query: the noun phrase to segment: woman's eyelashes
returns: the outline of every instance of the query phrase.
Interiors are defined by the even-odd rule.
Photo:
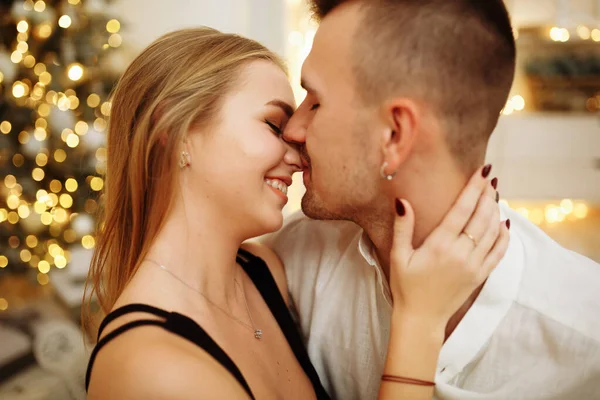
[[[282,131],[280,127],[279,127],[273,123],[267,120],[263,121],[267,124],[276,135],[280,136],[282,135]]]
[[[310,108],[310,111],[317,110],[315,109],[319,108],[320,104],[318,103],[313,104]]]

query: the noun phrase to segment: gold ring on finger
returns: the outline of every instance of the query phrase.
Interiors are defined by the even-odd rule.
[[[462,234],[464,235],[472,241],[475,247],[477,247],[478,243],[476,239],[471,235],[465,231],[463,231]]]

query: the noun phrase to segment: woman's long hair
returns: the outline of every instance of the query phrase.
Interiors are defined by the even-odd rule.
[[[216,118],[223,98],[235,83],[243,65],[253,60],[268,60],[284,68],[279,58],[259,43],[233,34],[225,34],[211,28],[197,28],[176,31],[162,36],[145,49],[129,66],[117,84],[112,96],[112,106],[108,129],[108,160],[95,250],[86,282],[82,318],[84,329],[91,334],[91,303],[95,295],[102,311],[109,312],[144,258],[162,226],[168,213],[177,188],[178,152],[187,133],[192,127],[206,126]]]

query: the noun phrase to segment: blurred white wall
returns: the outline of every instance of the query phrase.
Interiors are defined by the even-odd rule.
[[[159,36],[173,30],[204,25],[212,27],[225,32],[237,33],[259,41],[282,56],[285,48],[286,22],[286,6],[284,0],[178,0],[158,1],[136,0],[118,0],[111,8],[114,13],[123,23],[122,33],[125,45],[130,57],[141,50]]]
[[[549,200],[566,198],[581,199],[600,205],[600,118],[591,116],[532,113],[525,113],[501,117],[498,125],[490,141],[486,160],[494,165],[493,173],[500,181],[499,190],[503,198],[526,200]]]
[[[502,116],[490,142],[487,157],[488,161],[494,163],[494,172],[500,178],[500,192],[503,197],[510,199],[546,200],[565,198],[583,199],[595,203],[600,203],[600,119],[593,115],[529,113],[515,113],[508,116]],[[556,26],[568,28],[572,30],[579,25],[586,25],[590,27],[600,27],[600,0],[505,0],[511,14],[513,25],[517,28],[536,26]],[[519,94],[527,98],[526,87],[524,72],[518,68],[512,95]]]
[[[116,16],[120,17],[126,24],[123,35],[132,48],[140,49],[162,34],[174,29],[202,25],[207,25],[223,31],[239,33],[260,41],[279,54],[284,54],[288,30],[288,8],[297,6],[304,0],[180,0],[158,1],[136,0],[118,0],[112,7]],[[589,19],[598,21],[600,10],[600,0],[505,0],[516,26],[527,26],[545,24],[567,24],[569,19]]]
[[[579,20],[579,23],[589,23],[594,20],[593,15],[596,14],[596,19],[600,10],[600,1],[596,0],[504,0],[510,11],[513,23],[517,26],[556,25],[565,26],[569,25],[569,20]],[[580,20],[588,18],[589,22]]]

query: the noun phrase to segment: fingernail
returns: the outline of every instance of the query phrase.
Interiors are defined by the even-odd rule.
[[[510,229],[511,224],[510,219],[507,219],[506,221],[506,225],[507,229]]]
[[[493,180],[492,178],[491,184],[494,189],[497,189],[498,179],[496,176]]]
[[[487,178],[491,172],[492,166],[491,164],[488,164],[483,168],[482,173],[483,178]]]
[[[400,216],[404,216],[406,212],[405,208],[402,202],[398,199],[395,200],[396,211],[399,217]]]
[[[500,196],[498,191],[496,191],[496,197],[495,199],[498,204],[500,197]]]

